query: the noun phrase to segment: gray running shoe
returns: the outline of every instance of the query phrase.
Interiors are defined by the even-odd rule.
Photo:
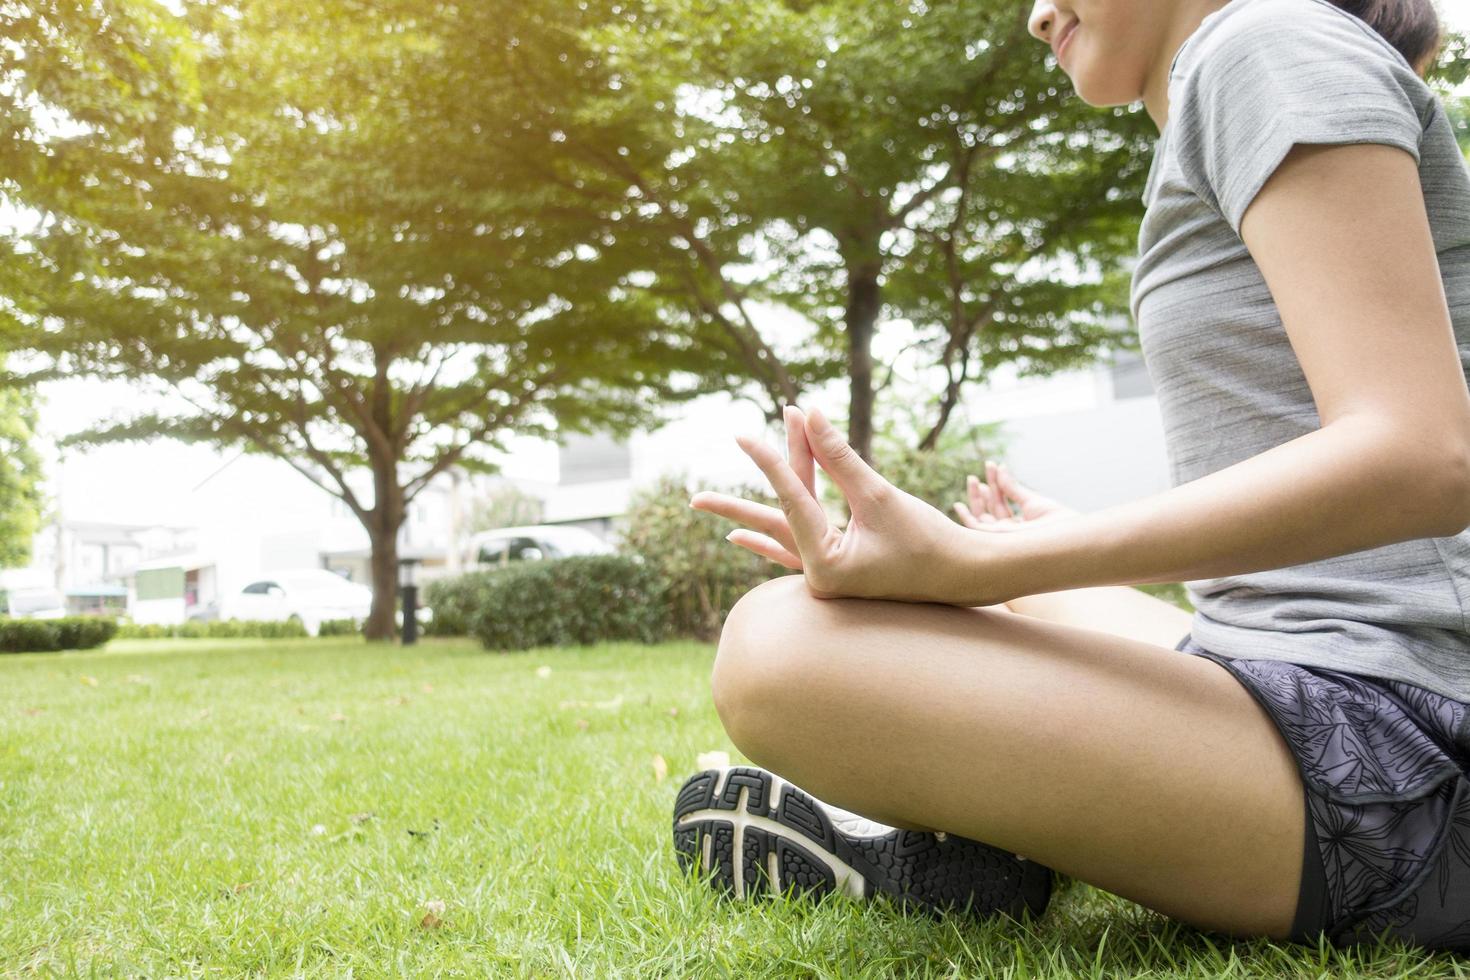
[[[861,899],[883,892],[903,905],[936,913],[954,910],[985,918],[998,911],[1018,920],[1023,909],[1038,917],[1049,903],[1054,878],[1050,868],[990,845],[954,835],[892,828],[820,801],[770,771],[750,766],[731,766],[701,771],[686,780],[675,802],[673,828],[676,855],[685,872],[696,865],[716,886],[737,898],[790,888],[818,896],[834,890]]]

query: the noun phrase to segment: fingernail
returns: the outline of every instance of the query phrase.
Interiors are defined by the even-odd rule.
[[[808,420],[811,422],[813,429],[820,432],[830,428],[830,424],[819,408],[813,408],[807,415]]]

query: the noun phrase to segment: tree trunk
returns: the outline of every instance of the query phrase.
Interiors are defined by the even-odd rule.
[[[848,283],[849,300],[846,312],[846,325],[849,342],[850,403],[848,441],[863,459],[871,463],[872,423],[874,394],[872,372],[873,367],[871,346],[882,302],[878,278],[881,262],[877,256],[858,263],[849,264]]]
[[[382,459],[370,449],[369,462],[373,473],[375,506],[368,515],[367,528],[370,540],[373,597],[371,609],[364,631],[365,639],[393,641],[397,635],[395,617],[398,595],[398,564],[397,537],[405,517],[402,487],[398,483],[397,460]]]
[[[371,610],[364,627],[364,635],[367,640],[394,640],[397,635],[395,616],[398,589],[397,582],[397,526],[389,527],[380,525],[368,527],[371,546],[370,560],[373,595]]]

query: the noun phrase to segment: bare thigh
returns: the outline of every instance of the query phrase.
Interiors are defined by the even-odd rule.
[[[740,599],[724,626],[712,679],[715,704],[730,737],[746,756],[829,802],[893,825],[944,830],[1010,850],[1190,924],[1235,935],[1285,938],[1295,913],[1304,840],[1304,798],[1295,763],[1279,731],[1249,693],[1217,663],[1132,638],[983,607],[812,597],[799,574],[766,581]]]

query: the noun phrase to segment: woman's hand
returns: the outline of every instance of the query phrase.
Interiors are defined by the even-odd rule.
[[[762,470],[780,499],[780,510],[718,493],[700,492],[691,497],[691,506],[737,520],[755,530],[735,529],[728,539],[789,568],[802,570],[811,593],[821,598],[855,597],[973,604],[961,594],[976,592],[974,583],[963,583],[962,555],[982,542],[929,504],[889,483],[872,469],[816,409],[809,418],[793,405],[785,410],[789,463],[773,447],[743,436],[736,441]],[[815,462],[827,472],[846,499],[852,516],[845,529],[832,526],[814,491]]]
[[[990,531],[1014,531],[1027,524],[1034,524],[1047,520],[1076,516],[1079,512],[1020,484],[1005,465],[987,461],[985,465],[987,475],[984,484],[973,473],[967,480],[969,505],[958,501],[953,505],[957,514],[968,528]],[[1009,505],[1012,500],[1020,506],[1020,517],[1013,515]]]

